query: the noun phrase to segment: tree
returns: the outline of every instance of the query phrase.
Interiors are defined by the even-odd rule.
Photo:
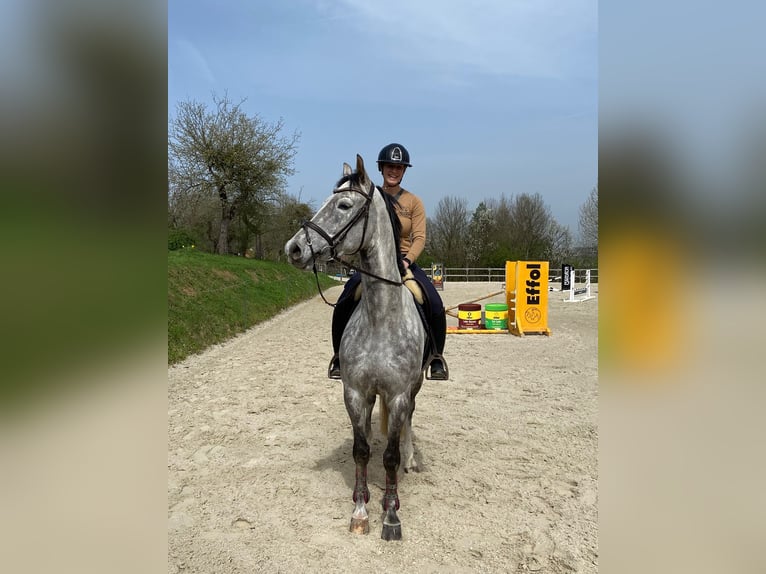
[[[219,211],[218,232],[214,247],[219,254],[229,253],[230,230],[233,220],[240,225],[238,234],[258,234],[262,229],[268,209],[284,192],[286,177],[294,173],[293,164],[299,134],[295,133],[290,137],[282,137],[283,121],[268,123],[256,115],[248,116],[241,108],[243,102],[234,105],[225,97],[221,99],[214,97],[214,108],[211,112],[204,104],[191,101],[180,102],[177,107],[177,116],[170,121],[168,146],[169,152],[169,182],[176,202],[213,196],[217,198]]]
[[[435,260],[443,262],[445,266],[466,266],[466,249],[465,240],[467,236],[469,223],[466,199],[448,196],[440,200],[433,218],[428,218],[427,232],[428,250]]]
[[[479,203],[473,214],[468,228],[467,247],[467,264],[471,266],[491,266],[487,260],[488,256],[496,251],[497,245],[495,229],[496,228],[495,211],[484,201]]]
[[[256,257],[278,261],[285,259],[284,246],[293,234],[299,230],[302,221],[309,220],[315,214],[311,206],[292,196],[285,195],[276,204],[273,216],[269,221],[268,225],[264,227],[262,234],[258,236],[256,246]]]
[[[554,220],[551,220],[549,225],[548,234],[550,241],[549,252],[545,258],[549,261],[552,267],[558,267],[562,264],[570,260],[573,254],[572,235],[568,227],[564,227]]]
[[[195,244],[198,249],[209,252],[215,251],[218,237],[216,224],[214,230],[214,223],[218,221],[218,200],[213,194],[205,195],[198,193],[185,193],[171,183],[168,196],[168,224],[169,234],[181,231],[195,238]]]
[[[534,195],[522,194],[513,199],[509,205],[509,220],[507,227],[510,237],[509,245],[516,253],[516,259],[523,260],[543,260],[550,254],[552,243],[551,233],[552,229],[551,223],[555,221],[539,193]]]
[[[579,215],[579,224],[580,234],[583,246],[597,250],[598,242],[598,187],[592,188],[592,190],[586,202],[580,206]]]

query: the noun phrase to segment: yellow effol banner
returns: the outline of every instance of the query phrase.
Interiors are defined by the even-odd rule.
[[[549,261],[520,261],[514,262],[506,261],[506,295],[509,313],[509,329],[514,335],[539,334],[550,335],[551,332],[547,325],[548,313],[548,281]]]

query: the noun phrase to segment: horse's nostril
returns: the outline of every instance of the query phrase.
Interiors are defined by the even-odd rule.
[[[301,258],[302,252],[302,251],[298,244],[294,242],[289,247],[289,254],[292,259],[297,260]]]

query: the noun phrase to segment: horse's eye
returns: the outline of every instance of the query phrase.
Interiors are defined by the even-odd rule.
[[[337,207],[338,209],[342,211],[346,211],[352,208],[353,207],[353,203],[351,200],[347,199],[343,199],[338,202]]]

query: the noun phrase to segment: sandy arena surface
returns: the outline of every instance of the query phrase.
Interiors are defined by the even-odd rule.
[[[594,573],[598,570],[597,298],[579,303],[563,303],[561,293],[550,292],[548,325],[552,336],[448,335],[445,352],[450,368],[450,381],[424,381],[413,420],[415,454],[422,472],[399,475],[403,541],[389,543],[380,539],[382,513],[379,507],[385,484],[382,456],[385,444],[378,430],[378,406],[373,415],[372,457],[369,465],[370,533],[366,537],[349,533],[354,475],[350,424],[343,404],[341,383],[325,378],[331,352],[330,325],[332,309],[317,296],[225,343],[169,368],[168,533],[168,573],[235,573],[374,572],[459,573],[489,572]],[[446,283],[442,295],[447,308],[503,289],[500,283]],[[338,298],[339,286],[325,293],[330,302]],[[480,302],[505,302],[501,295]]]

